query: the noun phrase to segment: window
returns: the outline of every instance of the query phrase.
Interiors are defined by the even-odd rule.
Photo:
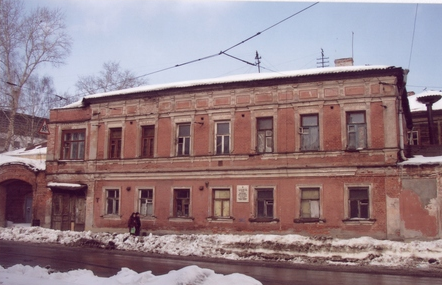
[[[408,141],[409,145],[418,145],[419,143],[419,132],[417,130],[413,130],[408,132]]]
[[[71,130],[67,131],[62,131],[62,150],[61,159],[66,160],[84,160],[85,138],[85,130]]]
[[[319,188],[302,188],[301,191],[301,201],[300,214],[300,218],[315,218],[319,219],[320,217],[320,193]]]
[[[174,217],[189,217],[190,213],[190,189],[175,189],[174,192]]]
[[[139,189],[138,210],[141,216],[153,216],[153,189]]]
[[[180,156],[189,156],[190,154],[190,124],[180,124],[179,126],[178,124],[178,128],[177,149],[177,155]]]
[[[154,139],[155,127],[153,126],[146,126],[142,127],[142,138],[141,147],[142,145],[141,156],[144,157],[153,157],[154,155]]]
[[[214,189],[213,192],[213,216],[219,218],[229,218],[230,216],[230,190],[228,189]]]
[[[111,158],[119,158],[121,157],[122,139],[122,129],[120,128],[112,128],[110,129],[109,144],[109,153],[108,157]]]
[[[258,118],[257,121],[257,152],[260,153],[269,153],[273,152],[273,118]]]
[[[349,212],[349,219],[369,219],[369,191],[367,187],[355,187],[353,188],[349,188],[349,202],[348,200],[349,206],[348,205]]]
[[[319,150],[319,134],[318,115],[302,115],[301,118],[301,126],[300,130],[301,140],[301,150],[305,151],[312,150]]]
[[[230,122],[217,122],[216,125],[216,154],[229,154],[230,152]]]
[[[119,190],[117,189],[108,189],[110,190],[106,190],[106,214],[109,215],[118,215],[119,213]]]
[[[256,192],[256,209],[257,217],[260,218],[273,218],[274,207],[273,190],[274,189],[269,189],[265,188],[263,189],[257,189]]]
[[[366,124],[365,116],[365,112],[351,112],[347,114],[347,135],[348,143],[347,148],[352,150],[356,150],[363,149],[367,147]]]

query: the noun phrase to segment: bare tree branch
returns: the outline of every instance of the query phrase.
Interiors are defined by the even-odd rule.
[[[100,72],[98,76],[91,75],[79,77],[76,85],[78,92],[83,93],[90,95],[98,93],[129,88],[136,87],[147,84],[148,81],[146,79],[138,78],[129,70],[121,70],[119,63],[110,61],[103,64],[103,68]]]
[[[44,7],[40,7],[26,14],[23,6],[23,2],[19,0],[0,0],[0,75],[3,82],[9,82],[9,84],[2,84],[1,91],[8,95],[2,96],[1,105],[10,110],[10,116],[8,131],[4,144],[3,151],[9,151],[14,133],[14,120],[19,107],[19,103],[22,95],[22,89],[28,82],[30,78],[40,66],[46,63],[56,66],[63,64],[66,57],[69,55],[72,43],[71,37],[65,32],[66,28],[64,21],[64,15],[59,9],[51,10]]]

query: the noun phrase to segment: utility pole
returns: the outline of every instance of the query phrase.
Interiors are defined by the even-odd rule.
[[[259,66],[258,67],[258,71],[260,74],[260,63],[261,63],[260,61],[261,57],[259,55],[257,50],[256,52],[255,61],[255,65]]]
[[[328,59],[329,59],[328,57],[324,57],[324,52],[322,48],[321,49],[321,58],[318,58],[316,59],[320,61],[316,63],[319,65],[316,67],[320,68],[319,67],[325,68],[323,67],[327,67],[329,66],[328,63],[329,63]]]

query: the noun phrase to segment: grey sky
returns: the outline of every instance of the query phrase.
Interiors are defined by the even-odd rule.
[[[61,9],[65,12],[68,31],[74,41],[72,53],[67,60],[67,64],[57,69],[46,68],[39,71],[40,75],[49,75],[53,77],[57,92],[62,93],[66,91],[75,94],[75,83],[79,76],[98,74],[104,62],[112,60],[120,63],[122,68],[131,70],[137,75],[143,75],[218,53],[262,31],[266,31],[250,40],[228,51],[231,55],[251,63],[255,63],[255,51],[261,55],[261,72],[272,72],[316,68],[323,49],[331,67],[335,59],[354,56],[354,65],[394,65],[409,69],[408,90],[420,93],[424,88],[442,90],[442,4],[344,3],[322,2],[268,30],[269,27],[309,6],[316,2],[186,1],[134,0],[94,0],[90,1],[76,0],[27,0],[24,4],[31,9],[37,5]],[[257,72],[258,68],[221,54],[206,60],[148,75],[149,84],[155,84]],[[413,35],[416,7],[417,11],[414,39]]]

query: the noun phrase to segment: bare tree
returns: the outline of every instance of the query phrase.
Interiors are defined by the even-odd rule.
[[[72,42],[71,38],[65,32],[64,16],[60,9],[37,8],[26,15],[23,2],[18,0],[0,0],[0,75],[2,78],[2,90],[5,95],[3,98],[1,105],[10,111],[10,115],[8,125],[8,129],[4,145],[4,151],[8,151],[10,147],[14,133],[14,126],[15,116],[18,110],[23,88],[28,82],[32,74],[42,65],[46,63],[56,66],[63,64],[65,58],[69,55]]]
[[[110,61],[103,64],[103,69],[97,77],[93,75],[80,77],[76,84],[77,90],[78,92],[90,95],[98,93],[129,88],[136,87],[147,84],[147,80],[136,76],[129,70],[121,70],[119,63]]]

